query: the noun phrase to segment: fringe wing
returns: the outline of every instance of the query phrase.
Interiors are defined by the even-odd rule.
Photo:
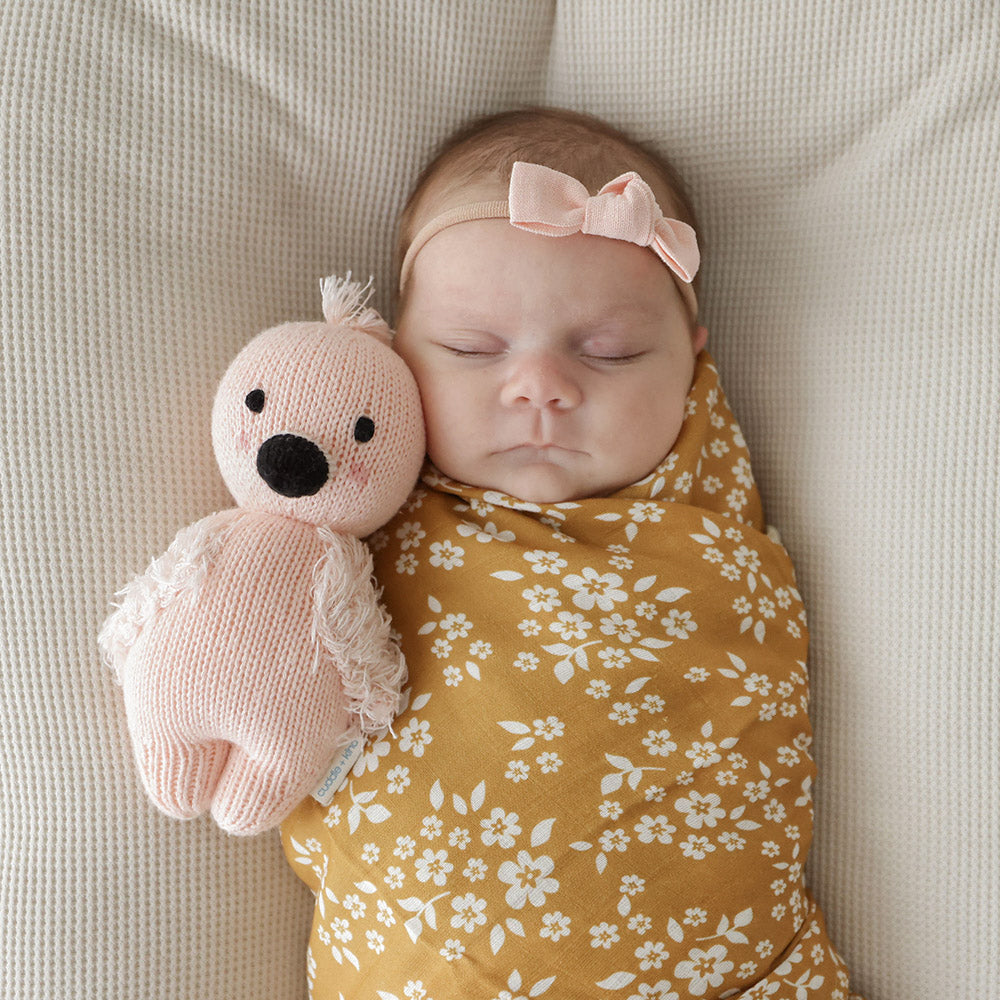
[[[314,579],[314,610],[313,639],[318,657],[323,650],[330,656],[340,673],[350,712],[358,716],[363,733],[376,733],[389,726],[398,709],[400,690],[406,678],[406,666],[402,652],[390,636],[391,619],[380,602],[380,593],[374,581],[371,553],[365,544],[352,536],[341,535],[321,526],[318,533],[328,548],[316,568]]]
[[[105,662],[114,670],[118,683],[122,683],[122,671],[127,655],[147,625],[178,596],[197,591],[205,580],[213,557],[223,543],[234,511],[223,511],[209,516],[181,530],[163,555],[153,560],[145,572],[132,580],[115,595],[120,601],[102,626],[98,640]]]

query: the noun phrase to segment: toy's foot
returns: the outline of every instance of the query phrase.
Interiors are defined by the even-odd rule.
[[[299,801],[312,790],[312,783],[319,780],[314,767],[300,765],[295,766],[286,761],[278,763],[254,761],[240,747],[232,746],[227,764],[216,788],[211,810],[213,817],[221,828],[234,835],[254,835],[278,825]]]
[[[156,806],[169,816],[180,819],[194,818],[207,810],[211,804],[213,793],[226,762],[230,747],[225,740],[195,745],[163,742],[147,737],[136,749],[137,764],[146,791]]]

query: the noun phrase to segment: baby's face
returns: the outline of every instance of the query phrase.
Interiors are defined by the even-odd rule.
[[[520,231],[501,218],[453,225],[430,240],[415,258],[395,344],[417,378],[425,414],[429,458],[446,476],[464,483],[494,489],[527,501],[549,503],[610,493],[647,475],[669,452],[680,430],[696,357],[708,333],[693,327],[669,271],[650,250],[617,240],[579,235],[556,238]]]

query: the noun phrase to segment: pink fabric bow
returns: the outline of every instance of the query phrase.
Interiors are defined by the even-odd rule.
[[[695,232],[690,226],[678,220],[664,217],[648,184],[636,172],[628,172],[605,184],[596,196],[591,196],[580,180],[542,165],[518,161],[513,166],[509,189],[510,223],[518,228],[539,234],[557,237],[580,233],[627,241],[651,249],[684,283],[690,283],[698,269],[700,258]]]

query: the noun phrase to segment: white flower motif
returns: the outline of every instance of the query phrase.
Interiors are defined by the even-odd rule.
[[[353,936],[347,920],[342,918],[337,917],[332,920],[330,926],[334,936],[340,941],[345,943],[351,940]]]
[[[477,542],[488,543],[494,540],[502,542],[510,542],[516,540],[514,532],[507,530],[499,530],[494,522],[490,521],[481,526],[468,522],[463,522],[457,526],[458,533],[464,537],[474,537]]]
[[[634,954],[636,958],[640,960],[640,970],[645,971],[652,969],[660,969],[664,961],[669,955],[665,943],[658,941],[646,941],[643,945],[635,950]]]
[[[441,659],[445,659],[449,657],[453,648],[451,644],[447,639],[441,638],[436,638],[433,643],[431,651],[436,658]]]
[[[657,503],[640,501],[633,504],[629,509],[628,514],[632,521],[638,523],[647,522],[656,523],[661,520],[664,512],[662,507]]]
[[[405,878],[405,874],[402,869],[397,866],[391,866],[387,869],[387,873],[383,880],[389,888],[395,890],[401,888]],[[380,915],[378,919],[383,919]]]
[[[638,708],[629,702],[617,702],[613,704],[613,710],[608,714],[608,718],[622,726],[635,723],[638,715]]]
[[[439,953],[447,961],[454,961],[460,959],[465,953],[465,947],[459,940],[453,939],[447,939],[444,946],[440,949]]]
[[[464,613],[458,614],[447,614],[440,623],[442,631],[446,633],[448,639],[453,640],[457,638],[466,638],[473,625]]]
[[[462,874],[466,878],[471,882],[482,881],[485,877],[488,867],[482,859],[476,858],[470,858]]]
[[[432,840],[441,835],[443,826],[442,820],[433,814],[423,818],[420,835],[426,839]]]
[[[463,679],[463,675],[460,669],[450,664],[443,672],[445,679],[446,686],[456,687]]]
[[[605,799],[600,805],[598,810],[601,817],[605,819],[616,820],[622,815],[623,811],[621,804],[617,801]]]
[[[509,779],[515,784],[525,780],[529,777],[530,767],[527,763],[522,760],[508,761],[508,768],[504,776]]]
[[[614,573],[600,574],[593,567],[585,567],[580,574],[570,574],[564,577],[563,583],[569,589],[575,592],[572,600],[575,605],[585,611],[590,611],[596,606],[602,611],[607,612],[612,611],[616,602],[624,602],[628,597],[627,593],[619,588],[623,583],[622,577]]]
[[[600,836],[599,841],[602,851],[609,854],[613,851],[623,852],[627,850],[627,846],[631,839],[621,827],[613,830],[605,830]]]
[[[561,937],[566,936],[570,933],[571,918],[558,911],[543,914],[542,921],[542,926],[539,932],[539,936],[548,938],[553,942],[558,941]]]
[[[568,566],[567,561],[560,556],[558,552],[552,551],[535,550],[524,554],[523,558],[530,563],[534,573],[539,574],[549,573],[555,575]]]
[[[604,922],[590,928],[591,940],[591,947],[596,948],[600,947],[609,950],[615,942],[621,941],[617,925]]]
[[[655,756],[667,756],[677,749],[677,744],[670,739],[671,735],[668,729],[663,729],[659,730],[649,730],[647,736],[642,740],[642,744],[647,747],[648,754]]]
[[[579,613],[564,612],[558,612],[557,621],[550,623],[549,629],[566,642],[574,639],[581,640],[587,638],[587,632],[592,628],[592,624]]]
[[[483,843],[488,846],[498,845],[505,850],[514,846],[515,839],[522,831],[518,823],[518,813],[506,813],[502,808],[494,807],[488,819],[483,819],[480,823],[483,830],[481,837]]]
[[[744,687],[747,692],[760,694],[762,697],[766,697],[770,692],[773,685],[766,674],[761,674],[753,673],[744,678]]]
[[[615,613],[609,617],[600,619],[600,630],[602,634],[615,637],[622,642],[633,642],[640,634],[634,619],[623,619],[620,613]]]
[[[414,718],[400,731],[399,749],[404,752],[412,752],[415,757],[422,757],[426,746],[433,741],[433,737],[429,734],[430,724],[426,719],[422,721]]]
[[[463,566],[465,550],[448,540],[432,543],[430,547],[431,556],[428,561],[433,566],[449,570]]]
[[[687,979],[691,981],[687,988],[692,996],[703,996],[711,985],[714,990],[721,986],[727,973],[733,970],[735,964],[727,959],[727,949],[724,945],[716,944],[705,950],[698,948],[691,948],[687,959],[678,963],[673,974],[682,979]]]
[[[531,652],[524,651],[519,652],[514,662],[514,666],[525,672],[536,670],[540,662],[538,656]]]
[[[680,844],[684,856],[697,860],[702,860],[707,854],[715,851],[715,845],[710,842],[707,837],[697,837],[693,834]]]
[[[757,573],[760,569],[761,563],[759,553],[745,545],[741,545],[734,551],[733,556],[737,564],[752,573]]]
[[[541,625],[537,620],[531,619],[524,619],[518,624],[518,628],[525,637],[533,637],[539,635],[541,631]]]
[[[457,929],[461,928],[468,933],[473,932],[477,926],[485,924],[487,920],[485,913],[487,901],[470,892],[460,897],[453,898],[451,904],[456,913],[451,918],[451,926]]]
[[[633,993],[626,1000],[679,1000],[679,994],[675,991],[671,989],[671,982],[667,980],[660,980],[654,984],[640,984],[638,988],[638,993]]]
[[[404,552],[411,548],[415,548],[419,547],[421,540],[426,537],[426,533],[422,528],[420,522],[405,522],[396,532],[396,537],[401,540],[400,549]]]
[[[708,741],[704,743],[695,741],[690,750],[686,751],[685,755],[691,760],[694,768],[706,768],[716,763],[720,762],[722,758],[715,743]]]
[[[396,842],[396,847],[392,853],[402,860],[405,860],[414,854],[416,846],[415,840],[407,835],[397,837]]]
[[[405,553],[400,555],[395,564],[395,569],[398,574],[414,575],[416,568],[420,563],[412,553]]]
[[[624,669],[632,659],[625,650],[618,648],[607,647],[598,653],[598,657],[606,668],[611,669]]]
[[[661,714],[665,707],[665,701],[661,696],[653,694],[646,694],[640,708],[651,714]]]
[[[436,886],[444,886],[447,876],[453,869],[453,865],[447,860],[447,852],[442,849],[435,852],[428,848],[423,851],[422,857],[415,860],[416,876],[419,882],[426,882],[432,879]]]
[[[564,723],[559,720],[556,716],[551,715],[544,719],[534,719],[534,735],[549,741],[564,734]]]
[[[713,792],[704,795],[692,790],[687,797],[676,800],[675,809],[685,815],[685,824],[695,829],[700,829],[703,825],[714,829],[718,820],[726,817],[726,810],[721,807],[721,797]]]
[[[529,610],[534,613],[545,612],[550,612],[563,604],[556,589],[543,587],[540,583],[522,591],[522,597],[528,602]]]
[[[644,814],[634,828],[640,842],[645,843],[657,842],[663,844],[671,844],[673,839],[672,835],[676,832],[676,827],[671,824],[666,816],[659,814],[655,818]]]
[[[379,899],[377,903],[377,908],[376,919],[387,927],[393,926],[396,921],[392,908],[383,900]]]
[[[409,768],[401,765],[397,765],[388,772],[388,784],[387,789],[389,793],[396,794],[401,794],[411,783],[409,776]]]
[[[631,874],[623,877],[619,889],[619,893],[632,897],[644,891],[646,880],[637,875]]]
[[[743,794],[750,802],[756,802],[766,798],[770,793],[771,789],[769,784],[766,780],[762,779],[758,782],[746,782]]]
[[[753,486],[754,481],[749,461],[745,457],[740,457],[732,470],[734,474],[737,482],[749,489]]]
[[[342,904],[354,919],[360,919],[364,917],[366,910],[366,903],[362,900],[358,894],[349,894],[343,898]]]
[[[687,639],[691,633],[697,630],[698,626],[691,618],[691,612],[682,612],[676,609],[672,609],[667,616],[661,620],[667,634],[677,639]]]
[[[556,753],[546,752],[537,757],[536,761],[540,766],[542,773],[552,773],[557,772],[562,765],[562,760]]]
[[[746,845],[746,840],[734,832],[729,831],[722,833],[719,837],[719,843],[723,845],[727,851],[731,852],[744,849]]]
[[[585,690],[585,693],[596,699],[609,697],[611,689],[610,685],[607,681],[600,679],[595,679],[590,682]]]
[[[468,847],[471,839],[468,829],[456,827],[450,831],[448,839],[449,846],[464,850]]]
[[[507,859],[498,869],[497,876],[500,881],[510,886],[505,897],[507,904],[514,909],[522,909],[527,902],[536,907],[544,906],[546,894],[556,893],[559,888],[559,881],[551,877],[555,862],[546,854],[533,859],[526,850],[519,850],[516,862]]]

